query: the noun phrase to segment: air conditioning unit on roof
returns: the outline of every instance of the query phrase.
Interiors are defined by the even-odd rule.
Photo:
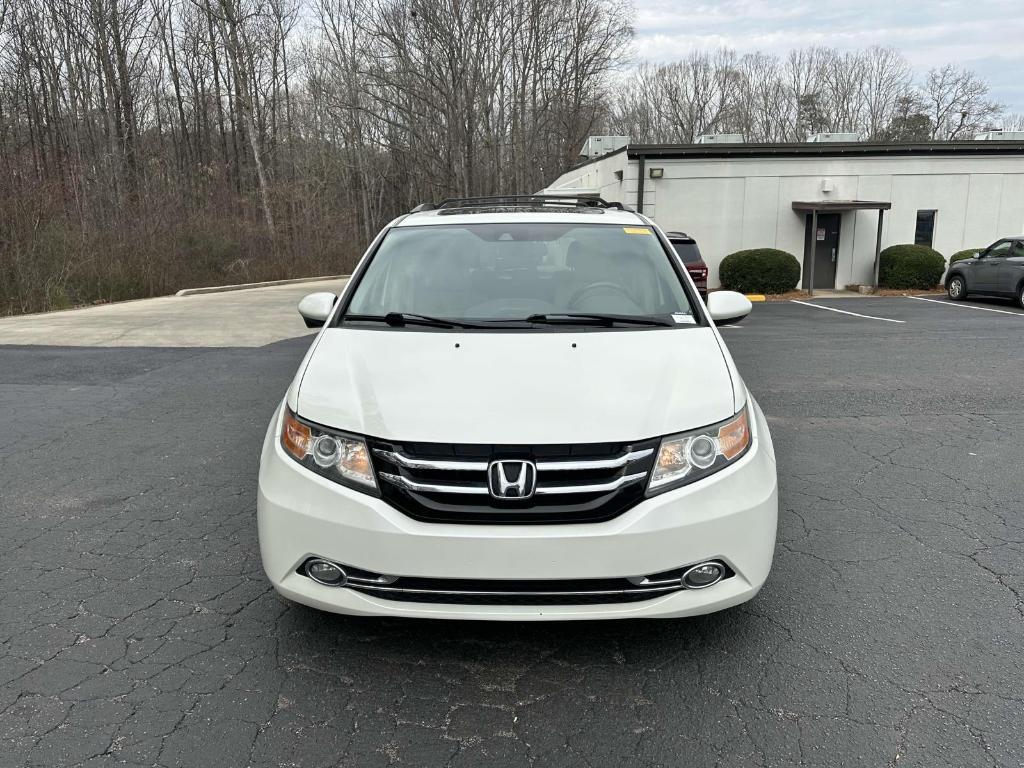
[[[626,146],[629,142],[629,136],[589,136],[581,149],[580,156],[589,159],[591,159],[602,156]]]
[[[991,130],[974,135],[974,140],[1003,141],[1024,141],[1024,131],[1015,131]]]
[[[718,134],[703,134],[698,136],[694,142],[697,144],[744,143],[744,138],[743,134],[737,133],[720,133]]]
[[[824,133],[818,133],[807,137],[806,142],[811,143],[844,142],[848,143],[859,142],[861,137],[859,133],[845,132],[826,132]]]

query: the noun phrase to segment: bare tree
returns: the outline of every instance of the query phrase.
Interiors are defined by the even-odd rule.
[[[1004,115],[1003,115],[1001,123],[1002,130],[1007,131],[1024,131],[1024,113],[1009,113]]]
[[[754,140],[770,142],[786,141],[792,139],[793,106],[788,97],[785,85],[782,80],[779,60],[775,57],[760,53],[743,55],[738,64],[739,90],[735,107],[735,115],[730,124],[740,133]]]
[[[800,141],[817,132],[851,132],[878,141],[912,141],[965,138],[997,121],[1003,107],[987,99],[988,85],[972,74],[951,65],[931,71],[921,86],[914,83],[914,74],[904,57],[895,49],[874,47],[862,51],[842,52],[826,47],[811,47],[792,51],[783,58],[755,52],[738,58],[731,51],[694,52],[681,62],[657,65],[643,63],[620,82],[621,95],[611,103],[606,129],[643,141],[691,141],[702,132],[726,130],[740,132],[750,141]]]
[[[869,138],[878,139],[891,123],[895,115],[901,111],[906,112],[907,100],[914,99],[913,72],[903,55],[894,49],[875,46],[863,55],[863,129]]]
[[[231,64],[231,72],[235,86],[234,93],[234,102],[240,116],[250,145],[265,222],[272,239],[275,229],[268,188],[268,176],[261,156],[260,138],[255,119],[257,108],[255,57],[246,26],[259,20],[264,9],[250,0],[216,0],[216,7],[210,5],[214,0],[207,0],[207,10],[217,23],[223,43]]]
[[[450,195],[535,190],[575,160],[580,144],[608,114],[611,79],[622,64],[631,32],[624,0],[224,0],[0,0],[0,219],[0,313],[151,294],[194,283],[343,270],[382,223],[414,203]]]
[[[950,63],[942,67],[933,69],[928,73],[923,89],[923,95],[932,125],[932,139],[950,140],[971,138],[978,131],[987,128],[990,122],[1002,113],[1002,105],[988,99],[988,85],[969,70],[958,68]]]

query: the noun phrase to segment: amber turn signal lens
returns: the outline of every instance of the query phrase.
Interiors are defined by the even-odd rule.
[[[750,442],[750,433],[746,408],[735,418],[721,427],[718,434],[720,454],[729,460],[736,458],[746,449]]]
[[[281,443],[284,449],[297,459],[301,460],[310,452],[312,437],[311,429],[297,420],[292,412],[286,408],[281,436]]]
[[[369,484],[373,484],[373,472],[365,443],[346,440],[339,469],[343,474],[351,478]]]

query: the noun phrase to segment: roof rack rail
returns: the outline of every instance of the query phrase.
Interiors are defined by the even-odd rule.
[[[502,195],[444,199],[438,203],[423,203],[412,209],[412,213],[424,211],[490,207],[514,207],[537,208],[549,207],[558,208],[596,208],[630,211],[633,210],[619,202],[607,201],[596,195],[578,194],[556,195],[536,194],[534,195]]]

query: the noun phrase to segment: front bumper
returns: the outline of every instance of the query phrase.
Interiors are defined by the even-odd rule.
[[[775,460],[765,420],[756,403],[752,447],[735,465],[691,485],[647,499],[613,520],[592,524],[554,525],[465,525],[424,523],[411,519],[378,498],[354,491],[311,473],[289,458],[279,446],[280,408],[269,427],[262,454],[257,507],[260,546],[264,570],[277,591],[289,599],[327,611],[358,615],[383,615],[429,618],[517,620],[677,617],[713,612],[747,601],[759,591],[771,568],[777,521],[777,486]],[[705,590],[684,590],[640,602],[579,605],[474,605],[403,602],[375,597],[349,589],[322,585],[297,572],[302,562],[314,556],[382,574],[440,579],[594,579],[632,577],[652,574],[711,559],[724,561],[736,574]]]

